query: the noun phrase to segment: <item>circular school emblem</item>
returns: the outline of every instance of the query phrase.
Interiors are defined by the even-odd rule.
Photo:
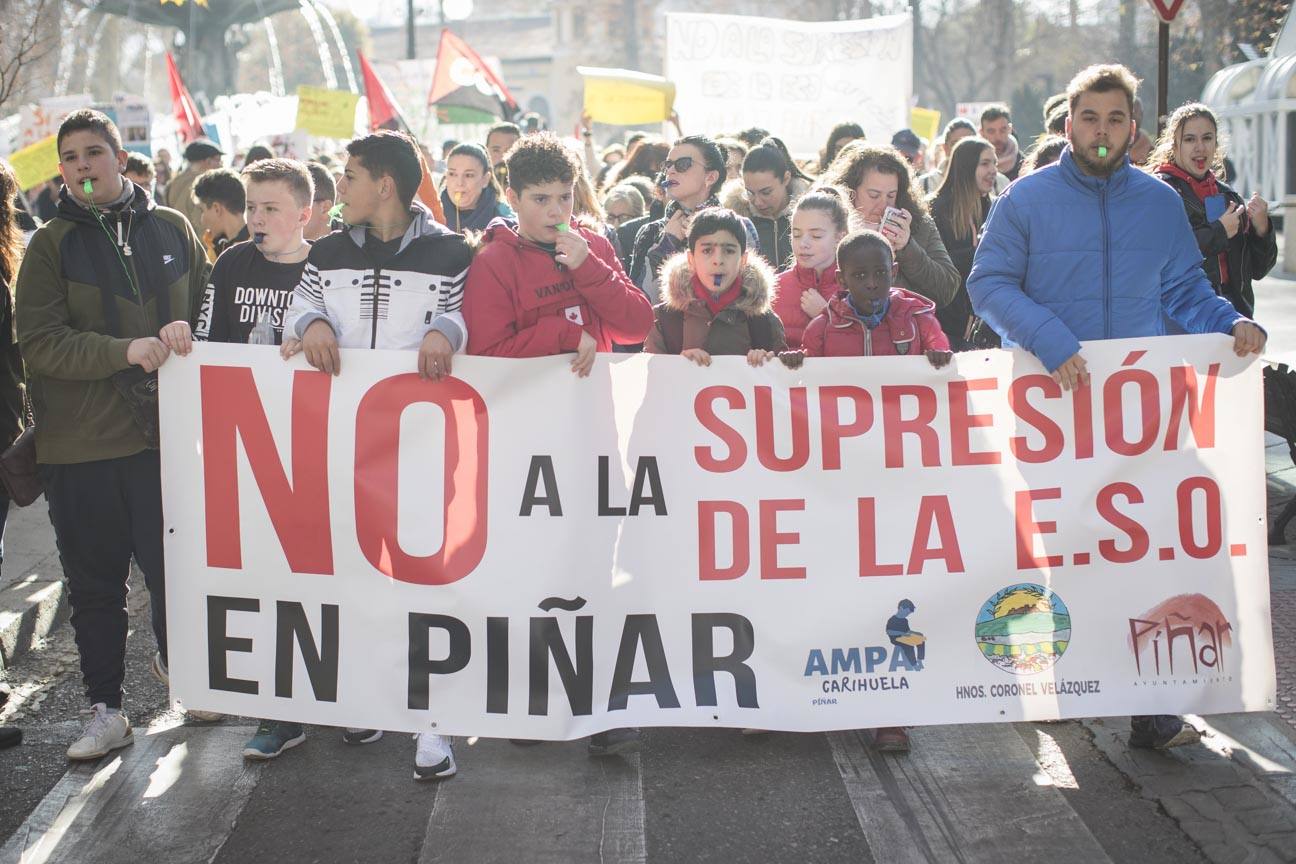
[[[1068,608],[1062,598],[1044,586],[1030,583],[1019,583],[1001,589],[984,603],[977,616],[975,630],[976,642],[982,653],[993,665],[1007,672],[1018,675],[1034,674],[1049,669],[1064,653],[1070,641],[1071,621]]]

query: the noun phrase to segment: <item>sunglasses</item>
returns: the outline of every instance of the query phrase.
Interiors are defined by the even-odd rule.
[[[662,171],[664,172],[673,168],[677,173],[683,173],[689,171],[696,161],[693,157],[685,156],[674,160],[667,159],[662,164]]]

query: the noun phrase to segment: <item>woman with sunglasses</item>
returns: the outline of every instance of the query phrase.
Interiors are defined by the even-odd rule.
[[[664,261],[684,248],[692,214],[704,208],[719,206],[718,194],[726,179],[726,155],[724,149],[706,136],[692,135],[680,139],[671,147],[657,182],[665,191],[666,201],[665,216],[644,225],[637,234],[632,250],[629,275],[655,305],[661,300],[658,279],[661,266]],[[750,250],[760,252],[758,235],[750,219],[742,218]]]

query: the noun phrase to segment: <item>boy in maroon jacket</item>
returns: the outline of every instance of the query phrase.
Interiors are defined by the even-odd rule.
[[[495,218],[485,231],[485,240],[468,271],[463,311],[469,335],[469,354],[511,357],[534,357],[576,352],[571,368],[580,378],[589,376],[597,352],[611,352],[613,343],[642,344],[655,319],[647,297],[628,279],[611,244],[600,233],[571,223],[576,175],[581,169],[576,157],[550,132],[523,137],[510,150],[505,160],[508,178],[507,199],[516,214],[516,227],[504,217]],[[635,729],[615,729],[590,736],[587,749],[592,757],[637,751],[640,737]]]
[[[572,370],[584,378],[592,368],[596,351],[611,352],[613,343],[639,344],[653,325],[653,311],[645,295],[627,277],[611,244],[598,232],[571,223],[575,180],[580,167],[574,155],[552,133],[527,136],[513,146],[506,159],[509,182],[506,196],[517,217],[516,226],[501,216],[490,224],[468,274],[463,311],[469,335],[469,354],[514,357],[533,357],[575,352]]]
[[[837,247],[838,279],[845,289],[830,301],[828,307],[808,325],[804,332],[802,346],[806,356],[851,356],[924,355],[934,367],[941,368],[948,364],[952,356],[950,344],[935,315],[935,305],[928,299],[902,288],[892,286],[896,268],[889,241],[878,232],[867,230],[848,235]]]

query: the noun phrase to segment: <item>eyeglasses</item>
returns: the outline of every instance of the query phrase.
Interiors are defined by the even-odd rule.
[[[673,168],[678,173],[684,173],[691,169],[696,160],[693,157],[685,156],[674,160],[667,159],[662,164],[662,171],[664,172]]]

